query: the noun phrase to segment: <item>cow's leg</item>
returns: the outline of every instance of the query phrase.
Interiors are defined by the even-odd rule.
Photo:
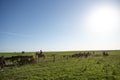
[[[0,71],[4,71],[3,68],[4,68],[4,64],[1,64],[0,67],[1,67]]]

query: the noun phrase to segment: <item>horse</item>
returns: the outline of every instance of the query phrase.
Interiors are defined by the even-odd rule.
[[[45,55],[43,54],[41,50],[39,51],[41,52],[36,52],[36,56],[39,61],[39,58],[41,58],[45,59]]]
[[[38,58],[42,58],[45,59],[45,55],[43,54],[37,54]]]

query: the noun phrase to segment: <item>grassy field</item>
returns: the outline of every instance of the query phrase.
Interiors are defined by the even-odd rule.
[[[91,56],[87,58],[71,58],[62,60],[58,60],[54,62],[50,61],[46,62],[40,62],[36,64],[29,64],[18,67],[19,66],[10,67],[6,67],[4,68],[4,72],[0,72],[0,80],[120,80],[120,51],[110,51],[110,56],[105,57],[103,56]],[[77,51],[70,51],[68,52],[47,52],[43,53],[47,56],[50,56],[54,54],[57,56],[68,55],[73,54],[79,52]],[[2,55],[6,56],[19,55],[35,55],[35,53],[33,52],[29,53],[29,52],[24,54],[18,53],[9,53],[5,54],[1,53],[0,56]]]
[[[62,51],[60,52],[42,52],[47,56],[56,55],[57,56],[68,55],[73,54],[81,51]],[[37,52],[26,52],[23,54],[20,52],[10,52],[12,53],[7,53],[3,54],[5,53],[0,53],[0,56],[10,57],[11,56],[24,55],[31,55],[35,56],[35,53]]]

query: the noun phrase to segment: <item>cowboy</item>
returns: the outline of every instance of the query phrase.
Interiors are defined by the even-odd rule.
[[[43,53],[41,49],[40,52],[41,55]]]

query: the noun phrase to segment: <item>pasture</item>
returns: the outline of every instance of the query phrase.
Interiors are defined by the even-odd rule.
[[[0,72],[0,80],[120,80],[120,52],[119,50],[117,51],[109,51],[109,56],[101,56],[103,55],[95,56],[90,56],[86,58],[85,57],[73,58],[57,60],[53,62],[54,61],[46,61],[44,60],[40,62],[38,62],[34,64],[27,64],[22,66],[18,66],[4,67],[4,72]],[[56,55],[56,58],[61,57],[64,55],[71,55],[79,52],[81,51],[67,51],[65,52],[44,52],[44,53],[47,57],[51,57],[52,55]],[[33,55],[35,58],[35,52],[27,52],[23,54],[19,53],[1,53],[0,56],[2,55],[6,57],[8,56],[19,55]],[[95,51],[98,52],[100,51]],[[82,50],[81,52],[83,52]]]

